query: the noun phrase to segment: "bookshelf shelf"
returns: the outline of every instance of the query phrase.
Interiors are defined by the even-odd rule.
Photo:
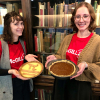
[[[41,29],[45,28],[48,29],[50,28],[59,29],[57,28],[61,29],[72,28],[70,26],[66,27],[47,27],[43,26],[45,27],[38,26],[36,26],[32,28],[34,28],[38,29],[36,28]]]
[[[49,55],[54,54],[56,53],[52,53],[42,52],[34,52],[35,54],[39,54],[44,55],[42,54]]]
[[[35,51],[35,45],[34,47],[34,51],[33,53],[37,55],[40,61],[44,64],[45,64],[46,56],[51,55],[57,53],[53,50],[55,50],[55,47],[52,47],[52,50],[50,51],[52,44],[54,44],[54,46],[56,46],[55,42],[59,42],[59,44],[57,44],[58,48],[61,41],[59,40],[63,40],[62,39],[57,37],[63,37],[64,35],[64,34],[67,35],[73,32],[72,28],[70,26],[70,20],[72,11],[74,8],[73,6],[75,6],[75,1],[72,6],[70,2],[72,1],[67,0],[61,0],[61,2],[55,2],[59,0],[34,0],[34,3],[33,1],[31,6],[32,10],[32,13],[31,13],[33,17],[32,19],[33,19],[32,23],[33,23],[32,29],[33,31],[33,35],[32,33],[34,40],[34,45],[36,44],[35,41],[35,39],[39,40],[37,43],[39,47],[39,50]],[[53,90],[53,85],[55,78],[52,76],[48,75],[48,73],[43,73],[43,75],[41,75],[38,77],[34,79],[33,78],[34,82],[35,89]],[[100,95],[100,89],[96,89],[98,88],[97,87],[97,85],[93,84],[92,85],[92,89],[95,96],[97,94],[99,97]],[[100,18],[100,12],[98,13],[96,13],[96,18]],[[100,28],[99,23],[100,21],[96,21],[97,27],[98,28]],[[63,7],[62,7],[59,5],[63,3],[62,1],[65,1],[65,3]],[[95,0],[91,0],[93,6],[93,4]],[[41,35],[39,34],[42,34],[42,38],[41,40]],[[47,49],[47,48],[49,48],[49,52]],[[34,37],[35,35],[37,37],[35,38]],[[56,41],[57,38],[59,41]],[[41,45],[41,41],[42,41],[42,45]],[[41,46],[42,47],[42,48],[40,51]],[[100,87],[100,83],[98,86]],[[43,48],[44,48],[45,48],[44,51]],[[66,2],[66,1],[67,1],[67,5]],[[57,47],[56,50],[58,49]],[[45,99],[48,100],[50,99]],[[33,10],[34,8],[34,12]],[[40,12],[41,10],[41,14]],[[63,34],[61,33],[65,33]],[[45,46],[46,44],[46,48]],[[93,100],[95,100],[94,98]],[[58,11],[59,10],[61,11]],[[42,46],[43,44],[43,47]]]
[[[100,26],[98,26],[95,28],[100,28]]]

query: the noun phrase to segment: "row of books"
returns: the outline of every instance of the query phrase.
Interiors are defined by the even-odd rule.
[[[57,32],[53,31],[52,32],[48,31],[42,31],[41,29],[37,29],[37,34],[34,35],[35,50],[37,53],[37,51],[40,52],[55,53],[56,53],[59,48],[61,41],[63,40],[67,33],[65,29],[62,31],[55,31]]]
[[[39,89],[35,89],[35,95],[34,100],[52,100],[52,91],[51,90]]]
[[[53,7],[51,7],[50,2],[38,2],[39,8],[38,8],[39,10],[38,15],[35,15],[37,18],[38,16],[39,22],[38,26],[43,27],[45,26],[46,28],[46,26],[51,27],[66,27],[70,26],[70,19],[72,15],[72,13],[75,7],[78,3],[78,2],[73,3],[69,4],[65,4],[65,2],[59,3],[61,4],[57,4],[55,3]],[[93,7],[96,14],[96,22],[97,26],[100,26],[100,6],[97,2],[97,0],[95,0],[94,3]],[[91,3],[91,0],[85,0],[86,2]]]
[[[22,11],[22,10],[19,3],[11,3],[7,2],[6,4],[7,12],[9,12],[14,11],[18,13],[22,16],[23,16]]]
[[[54,3],[56,4],[52,7],[50,6],[50,2],[46,2],[48,3],[44,2],[44,3],[38,2],[39,6],[39,15],[35,15],[39,18],[39,26],[45,26],[56,27],[60,27],[69,26],[70,20],[69,20],[71,16],[71,14],[74,8],[77,3],[69,4],[65,4],[64,2],[59,4]]]
[[[19,4],[17,3],[12,3],[12,4],[7,2],[4,6],[4,4],[0,4],[0,34],[4,33],[3,32],[4,22],[4,18],[3,17],[9,12],[14,11],[20,14],[21,16],[22,14],[22,9],[19,9]]]

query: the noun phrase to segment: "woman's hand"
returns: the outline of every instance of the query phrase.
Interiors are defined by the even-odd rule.
[[[86,63],[83,62],[78,64],[79,70],[77,73],[78,74],[74,76],[69,79],[72,79],[81,75],[85,69],[86,67]]]
[[[10,74],[13,74],[14,75],[18,78],[22,80],[29,80],[31,78],[25,78],[20,75],[19,71],[18,71],[15,69],[11,69],[7,72]]]
[[[38,56],[31,54],[29,54],[25,56],[25,60],[29,61],[27,62],[34,61],[39,61],[36,59]]]
[[[51,55],[47,57],[46,60],[47,60],[45,64],[45,66],[47,69],[47,65],[50,61],[58,59],[53,55]]]

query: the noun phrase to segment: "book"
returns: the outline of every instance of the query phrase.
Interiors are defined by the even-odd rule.
[[[56,20],[57,22],[56,18],[57,8],[57,4],[55,2],[54,9],[54,27],[56,27]]]
[[[53,27],[54,23],[53,25],[54,20],[53,16],[54,12],[53,13],[54,9],[52,8],[50,8],[49,11],[49,26],[52,27]]]
[[[55,54],[58,50],[60,45],[61,39],[61,32],[56,32],[55,41]]]
[[[44,5],[41,4],[40,7],[40,26],[44,26]]]
[[[91,0],[85,0],[85,2],[87,2],[91,4]]]
[[[49,22],[50,24],[49,18],[50,10],[49,12],[50,8],[50,2],[47,2],[47,6],[48,14],[48,28],[49,26]]]
[[[44,98],[43,91],[44,93],[43,89],[40,89],[41,99],[42,100],[44,100],[45,96]]]
[[[19,13],[19,7],[18,3],[14,3],[12,4],[13,10],[14,11],[17,13]]]
[[[41,48],[40,39],[40,33],[41,29],[37,29],[37,41],[38,47],[38,51],[41,52]]]
[[[39,12],[38,10],[39,14],[39,26],[41,26],[41,22],[40,15],[40,10],[41,2],[38,2],[39,10],[38,8]]]
[[[51,48],[52,44],[52,34],[50,32],[50,45],[49,49],[50,47],[50,52],[52,52],[52,46]]]
[[[68,4],[68,14],[71,14],[72,12],[72,4]]]
[[[64,8],[63,10],[64,6],[64,4],[62,2],[60,5],[59,11],[60,9],[60,13],[58,14],[60,14],[59,18],[60,16],[59,21],[59,27],[62,27],[63,25],[64,12]]]
[[[68,17],[68,4],[65,4],[64,9],[64,27],[68,26],[67,25]]]
[[[22,9],[19,9],[19,13],[22,17],[23,16]]]
[[[97,6],[97,7],[96,20],[96,25],[99,26],[100,24],[100,5]]]
[[[48,10],[46,9],[44,9],[44,16],[45,14],[44,19],[44,26],[48,26]]]
[[[72,7],[71,12],[72,14],[75,8],[76,4],[76,3],[72,3]]]
[[[61,33],[61,39],[60,42],[61,40],[60,44],[61,43],[65,36],[65,33]]]
[[[45,32],[44,35],[44,40],[43,38],[44,44],[44,50],[45,52],[50,53],[50,47],[49,49],[50,45],[50,32]]]
[[[34,38],[35,48],[36,53],[38,50],[37,38],[36,34],[34,34]]]
[[[3,18],[7,13],[7,9],[0,9],[1,15],[1,17],[2,25],[0,26],[4,27],[4,18]]]
[[[8,2],[6,3],[7,13],[13,11],[13,5],[10,3]]]
[[[41,100],[41,96],[40,89],[38,89],[38,100]]]
[[[94,3],[94,10],[96,14],[97,6],[97,0],[95,0]]]
[[[34,100],[38,100],[38,89],[35,89],[35,93]]]
[[[44,51],[43,46],[43,31],[40,31],[40,51],[43,52]]]
[[[69,27],[71,24],[71,20],[72,14],[68,14],[67,17],[67,26]]]
[[[53,53],[55,52],[55,32],[52,32],[52,44],[51,48]]]

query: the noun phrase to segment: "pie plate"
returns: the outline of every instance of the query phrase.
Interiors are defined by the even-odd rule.
[[[44,68],[42,63],[40,62],[34,61],[30,61],[32,62],[27,62],[22,65],[19,69],[20,74],[24,77],[27,78],[34,78],[40,75],[42,72]]]
[[[77,65],[71,61],[70,60],[62,59],[57,59],[59,60],[54,60],[50,61],[47,65],[48,70],[51,74],[53,76],[56,78],[63,79],[67,79],[71,77],[76,75],[79,69]],[[69,73],[70,70],[71,71],[70,74],[66,74]],[[58,70],[59,72],[60,73],[57,72]],[[58,67],[58,65],[59,65],[59,66]],[[69,70],[69,68],[70,68],[70,69]],[[53,70],[52,71],[52,69],[53,69]],[[72,71],[72,69],[73,69],[73,70]]]

